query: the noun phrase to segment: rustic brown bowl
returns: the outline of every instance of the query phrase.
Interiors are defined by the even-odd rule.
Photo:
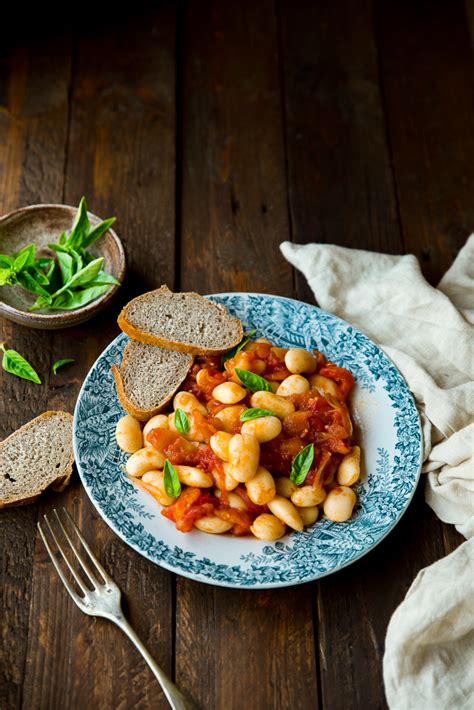
[[[21,208],[0,218],[0,253],[11,255],[30,243],[35,243],[38,253],[49,255],[54,254],[47,247],[48,242],[57,242],[62,231],[69,232],[76,216],[77,208],[65,205],[53,204],[43,204]],[[25,290],[20,285],[0,287],[0,314],[12,321],[29,327],[43,329],[59,329],[81,324],[98,313],[111,301],[118,289],[119,285],[112,285],[106,293],[84,306],[72,311],[27,311],[36,299],[35,295]],[[91,252],[98,257],[104,257],[104,269],[110,273],[123,283],[126,269],[126,260],[122,243],[113,229],[109,229],[91,248]],[[96,215],[88,213],[91,224],[95,225],[101,221]]]

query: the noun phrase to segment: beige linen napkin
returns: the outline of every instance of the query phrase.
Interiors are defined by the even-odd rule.
[[[431,287],[422,276],[418,262],[413,255],[395,256],[320,244],[297,245],[284,241],[281,250],[286,259],[304,274],[320,306],[345,319],[364,332],[382,347],[404,375],[416,399],[423,426],[424,446],[423,472],[427,473],[425,494],[427,502],[444,522],[453,523],[466,538],[474,536],[474,463],[473,440],[474,360],[472,348],[472,324],[474,320],[474,238],[473,234],[437,287]],[[387,635],[384,670],[387,697],[392,710],[451,708],[467,708],[467,696],[473,689],[474,664],[473,593],[473,540],[420,573],[392,618]],[[466,656],[469,640],[472,657]]]

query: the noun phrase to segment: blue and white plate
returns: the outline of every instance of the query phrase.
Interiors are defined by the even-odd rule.
[[[160,507],[151,496],[134,485],[120,469],[127,458],[116,445],[115,426],[123,411],[117,398],[110,366],[120,361],[128,337],[120,334],[104,351],[93,366],[84,383],[77,402],[74,421],[74,443],[76,463],[85,489],[99,513],[112,529],[135,550],[154,562],[176,573],[207,583],[230,587],[257,588],[282,587],[311,581],[337,571],[357,560],[376,546],[394,527],[410,503],[419,478],[422,456],[422,443],[419,419],[411,393],[399,372],[382,351],[364,335],[342,320],[313,306],[290,299],[260,294],[233,293],[214,295],[212,299],[223,304],[242,321],[246,329],[257,328],[257,337],[267,337],[276,344],[286,347],[318,348],[331,360],[349,369],[356,376],[356,385],[351,396],[351,406],[363,455],[361,480],[357,487],[358,503],[351,521],[340,524],[323,518],[302,533],[292,533],[273,543],[263,542],[251,537],[214,536],[195,530],[187,534],[179,533],[170,521],[160,515]]]

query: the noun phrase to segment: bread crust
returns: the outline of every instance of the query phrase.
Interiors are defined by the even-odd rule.
[[[193,355],[218,354],[226,352],[237,345],[242,340],[243,334],[243,330],[241,322],[236,318],[227,314],[228,318],[236,321],[239,325],[238,336],[234,342],[223,349],[204,348],[177,341],[173,341],[160,337],[139,329],[130,322],[127,318],[127,311],[131,302],[130,302],[123,307],[118,317],[118,324],[122,331],[126,333],[131,339],[148,344],[157,346],[168,349],[189,353]],[[166,285],[162,285],[160,288],[146,293],[134,298],[132,302],[146,300],[152,294],[172,293]],[[195,292],[188,292],[192,297],[205,298]],[[226,309],[219,304],[214,304],[216,305],[227,313]]]
[[[156,407],[149,409],[145,409],[137,407],[129,400],[126,394],[119,366],[112,364],[111,369],[115,381],[118,399],[124,410],[129,414],[140,421],[146,422],[152,417],[159,413],[169,404],[175,393],[186,377],[193,362],[192,356],[189,361],[189,366],[183,378],[162,402]],[[130,343],[125,348],[122,358],[122,365],[127,363],[128,350]]]
[[[74,457],[72,449],[72,441],[71,443],[71,453],[66,468],[66,472],[57,477],[56,479],[38,490],[34,495],[27,498],[12,500],[0,500],[0,509],[9,507],[26,505],[36,501],[43,492],[49,488],[59,492],[65,489],[69,482],[73,471]],[[18,435],[18,432],[24,431],[37,424],[39,420],[60,414],[64,415],[70,419],[72,427],[73,417],[70,413],[59,410],[48,410],[25,424],[10,435],[0,443],[0,451],[12,437]]]

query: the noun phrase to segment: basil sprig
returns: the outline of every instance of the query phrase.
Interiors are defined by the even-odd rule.
[[[181,492],[181,485],[176,470],[169,460],[166,458],[164,466],[164,487],[167,495],[173,498],[177,498]]]
[[[255,335],[256,331],[254,328],[246,333],[240,343],[226,353],[221,356],[221,361],[222,367],[226,361],[236,356],[247,344],[252,336]]]
[[[58,242],[47,244],[55,256],[37,257],[35,244],[30,244],[12,256],[0,255],[0,286],[18,285],[35,294],[37,298],[30,310],[50,309],[73,310],[83,306],[105,293],[114,284],[119,284],[118,280],[112,275],[103,270],[104,259],[95,257],[87,250],[114,224],[115,218],[107,219],[92,227],[88,218],[86,201],[83,197],[80,202],[74,223],[68,236],[64,231],[60,236]]]
[[[294,457],[291,468],[290,479],[295,485],[301,485],[305,480],[311,468],[314,457],[314,444],[312,443],[305,447]]]
[[[175,412],[174,422],[177,430],[180,434],[188,434],[190,430],[190,423],[188,418],[185,412],[181,408],[177,408]]]
[[[37,373],[27,360],[15,350],[5,348],[5,344],[0,342],[0,348],[3,352],[2,365],[3,369],[7,372],[23,379],[31,381],[37,384],[41,384],[41,381]]]
[[[72,363],[75,361],[73,358],[64,358],[58,360],[53,364],[52,369],[54,374],[57,374],[57,370],[61,367],[67,364]]]
[[[270,411],[265,409],[257,408],[249,408],[242,412],[240,416],[240,421],[247,421],[266,416],[276,416]]]
[[[239,378],[242,383],[252,392],[263,391],[272,391],[270,383],[265,379],[259,375],[246,370],[245,369],[235,368],[235,372]]]

